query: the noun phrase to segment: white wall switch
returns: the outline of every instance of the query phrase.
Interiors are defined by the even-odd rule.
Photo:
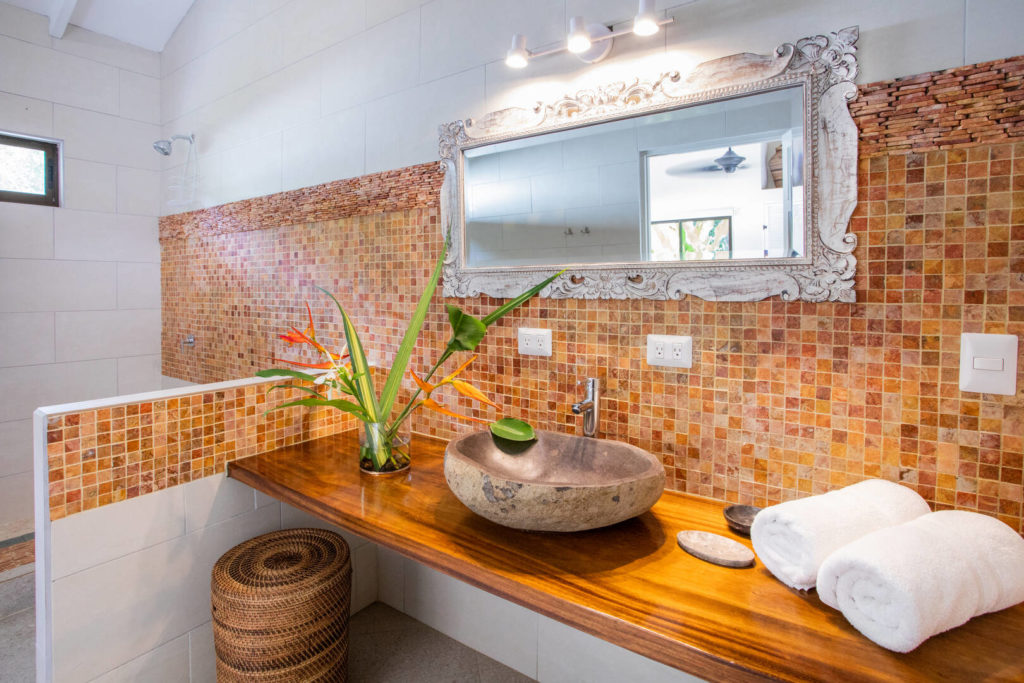
[[[1017,354],[1018,340],[1017,335],[964,333],[961,336],[960,371],[959,384],[961,391],[1010,395],[1016,395]]]
[[[654,335],[647,335],[647,365],[656,366],[686,368],[692,367],[692,337],[686,336]]]
[[[548,356],[552,356],[552,333],[550,329],[518,328],[518,352],[523,355]]]

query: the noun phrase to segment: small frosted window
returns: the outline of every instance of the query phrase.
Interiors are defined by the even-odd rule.
[[[0,201],[14,202],[57,206],[59,202],[58,163],[59,150],[57,144],[48,141],[0,134]]]

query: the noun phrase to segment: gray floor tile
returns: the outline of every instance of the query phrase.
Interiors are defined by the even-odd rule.
[[[375,603],[354,616],[350,625],[349,679],[357,683],[522,683],[532,680],[405,615],[381,603]]]
[[[34,601],[34,574],[26,574],[0,583],[0,619],[16,613],[33,607]]]
[[[33,683],[35,675],[35,656],[34,645],[35,623],[34,610],[28,609],[0,619],[0,683]]]

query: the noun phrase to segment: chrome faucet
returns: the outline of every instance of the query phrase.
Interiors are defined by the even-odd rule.
[[[583,435],[586,437],[596,437],[599,426],[599,407],[600,399],[599,378],[587,378],[586,383],[586,393],[583,401],[576,403],[572,405],[572,412],[576,415],[583,414]],[[582,381],[576,384],[582,384]]]

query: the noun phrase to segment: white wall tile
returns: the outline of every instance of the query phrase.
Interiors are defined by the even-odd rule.
[[[190,683],[216,683],[216,655],[213,636],[212,622],[208,622],[189,631],[190,661]]]
[[[47,48],[0,35],[0,89],[6,92],[109,113],[117,113],[118,76],[116,68],[58,52]]]
[[[117,268],[117,307],[121,309],[160,308],[160,263],[118,263]]]
[[[69,260],[159,262],[158,228],[156,217],[137,216],[57,209],[54,222],[54,249],[56,258]]]
[[[538,615],[539,622],[537,679],[546,683],[576,683],[584,680],[590,683],[615,683],[626,680],[641,683],[694,683],[703,680],[577,630],[546,617]]]
[[[480,68],[467,71],[374,101],[366,106],[366,174],[432,161],[438,159],[438,138],[437,129],[439,124],[480,114],[479,107],[483,101],[484,71]]]
[[[142,680],[148,683],[190,683],[189,636],[184,634],[94,679],[95,683],[134,683]]]
[[[207,155],[224,151],[242,144],[255,144],[256,139],[299,124],[306,125],[320,117],[320,57],[312,57],[237,90],[184,116],[167,127],[168,133],[185,129],[194,130],[202,153]],[[176,160],[179,164],[185,162],[182,157]],[[188,121],[194,119],[190,127]]]
[[[161,370],[161,356],[157,354],[117,358],[117,394],[126,395],[161,390],[163,386]]]
[[[5,3],[0,3],[0,34],[21,40],[35,43],[44,46],[50,46],[50,39],[48,31],[48,21],[45,16]]]
[[[49,312],[37,312],[33,313],[0,313],[0,367],[51,363],[55,361],[54,344],[54,314]]]
[[[363,0],[294,0],[270,17],[281,28],[282,58],[285,64],[293,63],[347,38],[363,31],[365,14]]]
[[[350,549],[352,570],[352,586],[350,610],[353,614],[363,609],[376,601],[378,596],[377,553],[377,546],[371,543],[366,543],[354,549]]]
[[[213,564],[226,550],[243,541],[276,528],[278,521],[273,506],[253,512],[62,578],[54,582],[52,594],[54,666],[54,680],[64,681],[87,680],[135,658],[173,637],[185,634],[210,620],[209,583]]]
[[[322,54],[323,72],[323,113],[327,114],[416,86],[419,74],[419,55],[420,25],[418,12],[411,12],[376,26],[357,36],[341,42],[327,50]]]
[[[23,258],[44,259],[53,257],[53,208],[8,202],[0,202],[0,258]]]
[[[0,477],[0,538],[12,538],[29,533],[34,529],[33,482],[31,472],[27,472]]]
[[[351,549],[357,548],[367,543],[366,539],[339,528],[285,503],[281,503],[281,528],[285,529],[306,527],[323,529],[335,532],[342,536]]]
[[[228,170],[222,175],[221,190],[221,203],[279,192],[282,187],[282,133],[278,132],[247,144],[225,151],[222,160],[223,168]]]
[[[1024,54],[1024,33],[1019,29],[1024,23],[1024,4],[1016,0],[967,0],[965,63],[970,64],[997,59],[1011,55]]]
[[[562,39],[567,31],[563,3],[546,0],[523,0],[519,2],[483,3],[472,0],[436,0],[421,8],[423,42],[421,48],[421,81],[429,81],[493,61],[503,60],[513,32],[529,36],[532,45],[545,45]],[[447,40],[443,36],[458,36],[457,40]]]
[[[409,560],[405,567],[405,612],[414,618],[450,636],[476,650],[532,678],[536,678],[537,664],[538,614]]]
[[[0,311],[11,312],[112,309],[116,307],[115,265],[111,263],[100,263],[19,259],[0,260]]]
[[[430,0],[373,0],[375,1],[366,3],[366,23],[368,27],[381,23],[407,12],[418,9],[421,5],[426,4]]]
[[[58,361],[75,361],[160,353],[160,311],[148,309],[132,310],[57,312],[55,320],[56,351]]]
[[[325,117],[313,123],[294,127],[284,131],[283,148],[283,190],[289,190],[362,175],[364,171],[364,144],[365,140],[364,111],[361,106]]]
[[[193,60],[247,27],[251,24],[254,15],[252,0],[197,0],[189,10],[161,53],[162,65],[162,73],[166,75],[179,68],[186,63]]]
[[[33,451],[32,436],[32,425],[31,420],[16,420],[8,422],[0,422],[0,476],[6,476],[32,472],[33,464],[32,455]]]
[[[153,77],[160,77],[159,65],[159,54],[70,24],[61,39],[52,41],[52,46],[55,50]]]
[[[116,167],[109,165],[68,158],[64,160],[64,207],[72,209],[113,213],[117,206],[117,192]]]
[[[160,79],[126,70],[121,70],[119,74],[119,116],[126,118],[154,124],[160,124],[161,111],[160,106]]]
[[[584,168],[543,175],[538,175],[531,178],[532,207],[534,211],[548,211],[571,207],[593,205],[601,203],[601,196],[599,184],[599,172],[597,168]]]
[[[227,478],[223,473],[215,476],[206,477],[185,486],[186,531],[191,532],[245,513],[255,510],[255,497],[253,489],[246,485]]]
[[[53,137],[53,104],[43,100],[31,98],[0,92],[0,125],[5,130],[30,135]],[[0,8],[8,6],[0,4]]]
[[[160,215],[161,175],[158,171],[129,168],[121,166],[117,168],[117,212],[123,214],[133,214],[147,216],[156,216]]]
[[[400,611],[405,611],[405,599],[404,576],[406,559],[397,552],[381,546],[377,546],[378,578],[378,600]]]
[[[52,555],[52,575],[55,580],[182,536],[185,532],[185,491],[192,484],[165,489],[110,505],[102,506],[51,522]]]
[[[5,368],[0,369],[0,421],[28,419],[37,407],[79,401],[116,395],[116,363],[112,359],[91,361]]]

